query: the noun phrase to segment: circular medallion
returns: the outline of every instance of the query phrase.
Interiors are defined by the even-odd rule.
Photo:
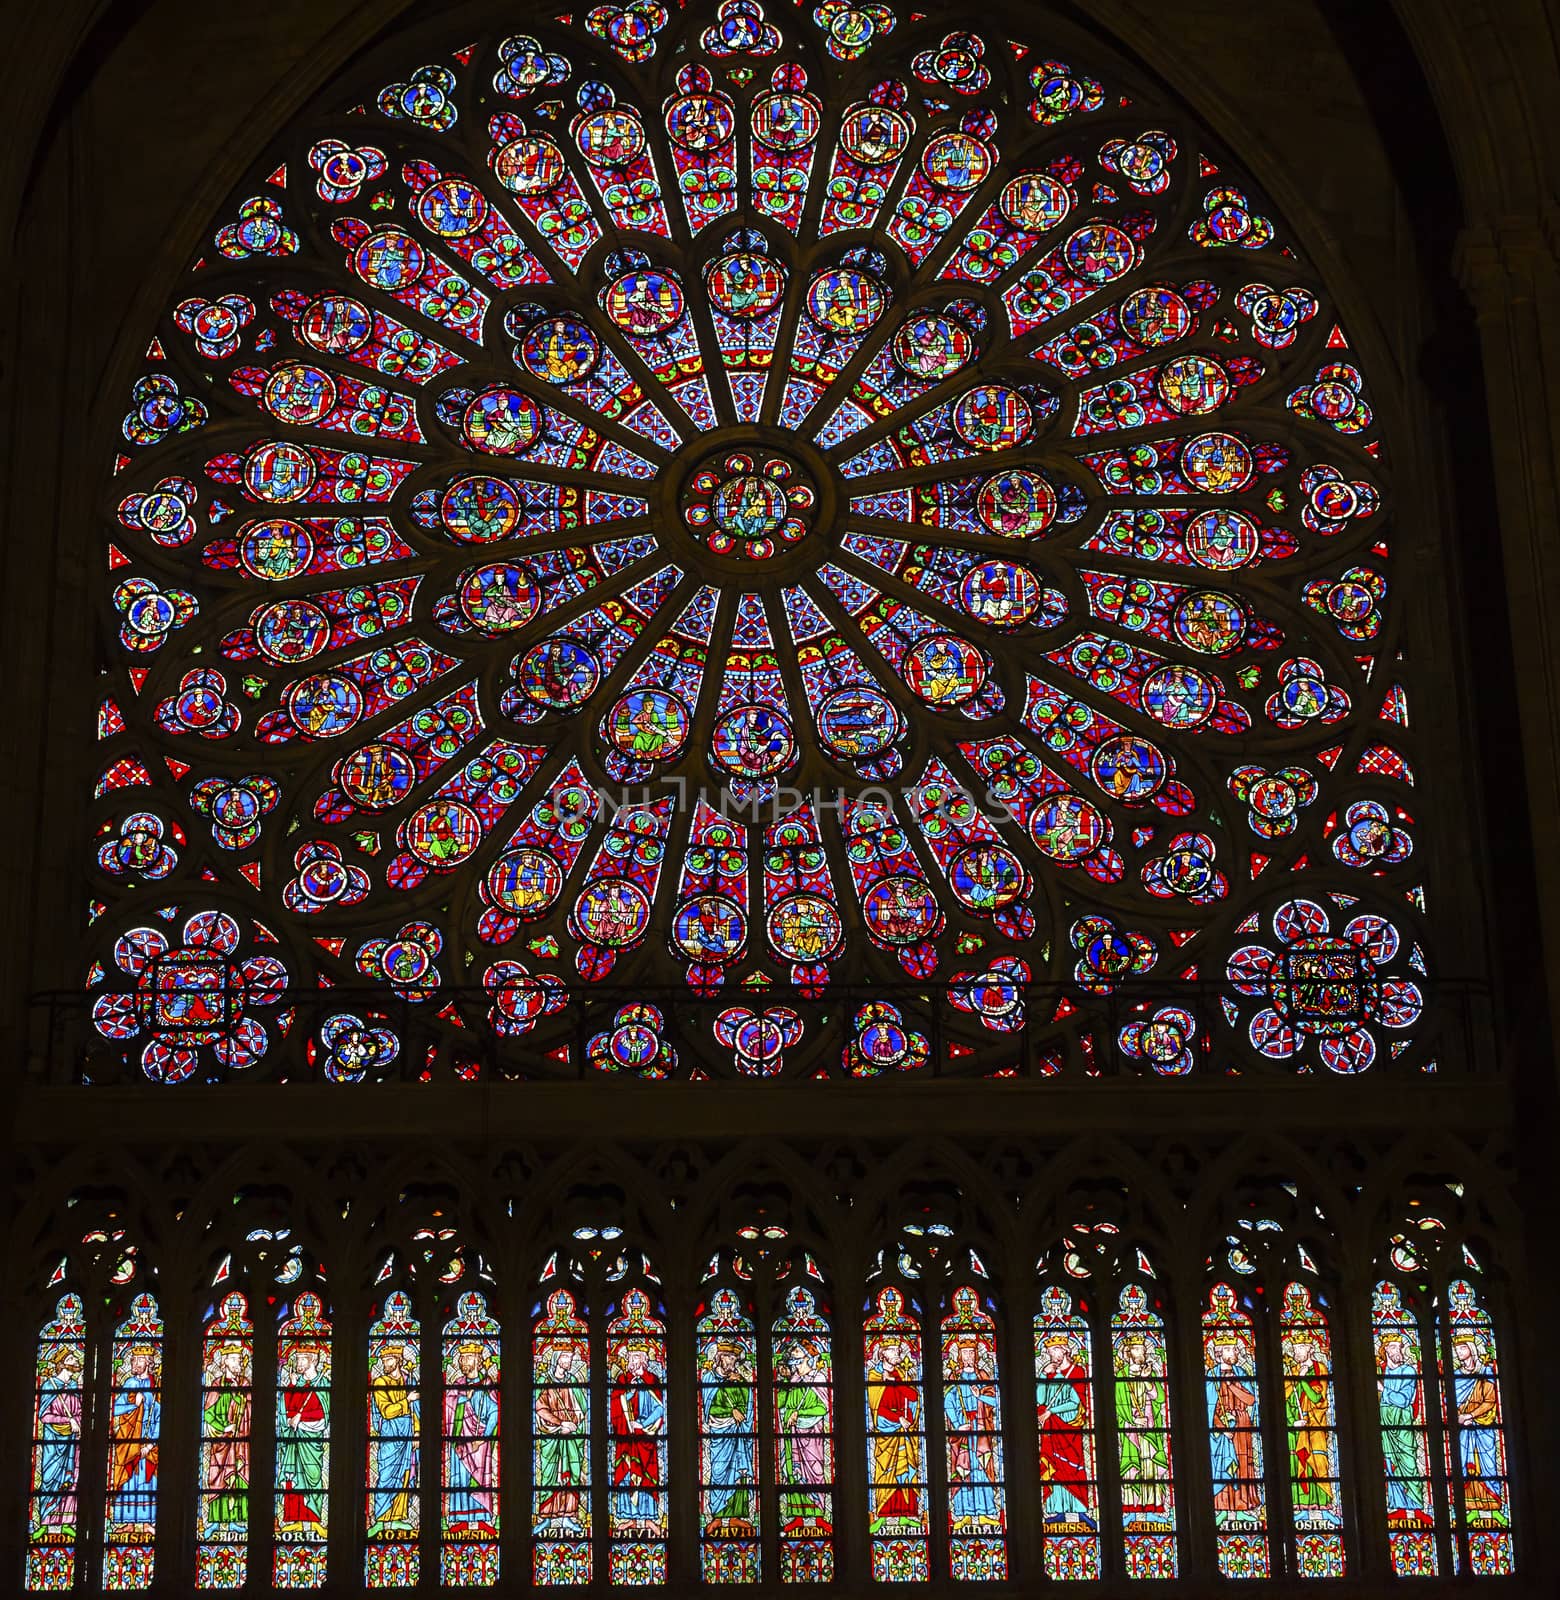
[[[1164,727],[1175,729],[1195,728],[1207,721],[1217,706],[1217,689],[1212,679],[1195,667],[1180,663],[1171,663],[1155,671],[1142,685],[1143,708]]]
[[[842,121],[839,137],[842,148],[851,159],[866,167],[881,166],[897,160],[910,142],[911,128],[906,118],[889,108],[863,103],[849,108]]]
[[[1097,808],[1082,797],[1065,793],[1048,797],[1029,816],[1028,830],[1037,848],[1049,858],[1065,865],[1076,864],[1092,855],[1109,841],[1109,826]]]
[[[619,949],[632,945],[642,936],[649,924],[650,906],[644,890],[627,878],[607,877],[589,884],[579,895],[569,919],[576,938],[608,948]]]
[[[728,898],[715,894],[703,894],[682,902],[674,913],[671,941],[674,948],[695,962],[722,963],[733,959],[740,954],[746,939],[746,919],[736,904]]]
[[[815,894],[801,893],[784,899],[770,911],[767,924],[770,943],[779,955],[793,962],[809,964],[825,960],[838,948],[843,936],[843,926],[839,913],[831,902]]]
[[[309,569],[314,555],[314,542],[307,529],[297,523],[282,519],[269,519],[246,525],[239,542],[239,556],[245,570],[255,578],[272,582],[286,581]]]
[[[959,193],[975,188],[985,179],[991,168],[991,152],[985,144],[971,135],[956,131],[947,131],[934,135],[928,142],[922,156],[922,170],[929,182],[939,188]]]
[[[1086,284],[1101,285],[1115,281],[1131,269],[1137,262],[1137,248],[1130,236],[1115,226],[1107,223],[1092,223],[1071,234],[1064,245],[1064,255],[1067,265],[1076,276]]]
[[[964,367],[974,358],[976,351],[974,338],[962,323],[942,315],[925,315],[910,319],[897,330],[892,341],[892,353],[900,368],[911,377],[930,382],[939,381]]]
[[[635,162],[645,149],[645,130],[638,118],[628,111],[618,108],[609,108],[585,117],[576,130],[576,141],[582,154],[592,164],[615,168],[625,167]]]
[[[494,861],[484,880],[488,897],[495,906],[523,920],[534,920],[547,912],[562,892],[564,875],[559,863],[552,855],[538,849],[520,848],[508,851]]]
[[[584,704],[593,696],[602,676],[598,658],[588,647],[567,636],[541,640],[525,652],[520,660],[516,676],[523,693],[533,704],[552,710],[572,710]]]
[[[1148,349],[1174,342],[1186,336],[1195,324],[1195,314],[1180,293],[1165,285],[1151,285],[1133,291],[1123,299],[1119,313],[1120,326],[1129,336]]]
[[[1139,803],[1148,799],[1163,785],[1167,772],[1165,758],[1158,748],[1148,740],[1137,735],[1123,734],[1105,741],[1095,750],[1091,763],[1091,775],[1103,791],[1124,803]]]
[[[867,926],[875,937],[892,946],[907,947],[936,936],[942,925],[942,915],[935,893],[925,881],[905,875],[895,875],[878,880],[863,898],[863,915]]]
[[[952,634],[936,634],[918,641],[905,656],[904,675],[909,687],[927,704],[939,708],[960,706],[974,698],[984,684],[987,670],[984,657],[974,645]]]
[[[961,850],[949,866],[949,882],[955,896],[965,908],[979,915],[992,915],[1019,900],[1028,888],[1027,874],[1013,851],[1004,845],[982,840]]]
[[[517,630],[529,623],[541,607],[542,595],[531,574],[524,566],[510,563],[492,563],[472,570],[462,578],[458,592],[460,611],[475,628],[491,636]]]
[[[680,320],[684,312],[684,297],[680,285],[668,275],[650,270],[627,272],[607,289],[604,305],[608,316],[618,326],[634,336],[651,336],[664,332]]]
[[[766,256],[740,251],[726,254],[713,263],[706,274],[706,287],[711,302],[721,311],[734,318],[756,318],[774,309],[785,295],[785,274],[778,264]]]
[[[384,810],[397,803],[408,793],[417,781],[417,770],[412,756],[398,746],[378,741],[366,744],[342,760],[335,771],[335,779],[342,792],[353,805],[366,810]]]
[[[362,302],[352,297],[336,294],[324,294],[311,301],[298,325],[299,335],[311,348],[322,353],[348,354],[362,347],[374,332],[374,317]]]
[[[305,363],[296,362],[278,366],[267,381],[263,393],[263,404],[278,420],[300,426],[311,426],[328,414],[336,403],[337,387],[335,380],[321,369]]]
[[[1197,514],[1188,524],[1185,537],[1187,551],[1194,561],[1205,568],[1220,571],[1235,570],[1252,561],[1260,550],[1260,536],[1257,527],[1247,515],[1231,509],[1217,508]]]
[[[1042,599],[1042,585],[1030,569],[1002,559],[990,559],[970,568],[960,584],[960,600],[966,612],[977,621],[999,629],[1016,628],[1029,621],[1039,607]]]
[[[1222,655],[1237,649],[1243,639],[1246,620],[1243,609],[1229,596],[1215,591],[1205,590],[1191,592],[1177,606],[1172,620],[1176,637],[1188,648],[1203,654]]]
[[[731,107],[724,98],[701,93],[680,96],[667,112],[666,123],[667,131],[673,142],[685,150],[700,153],[718,148],[731,138],[735,124]]]
[[[754,102],[751,120],[754,140],[767,148],[784,153],[807,148],[817,139],[820,125],[819,114],[813,102],[803,95],[780,92],[761,96]]]
[[[445,491],[440,500],[440,518],[452,538],[465,543],[488,543],[504,538],[512,532],[519,520],[519,501],[516,489],[507,481],[484,475],[472,475],[455,480]]]
[[[483,831],[478,815],[468,806],[452,799],[436,799],[421,806],[411,813],[405,825],[403,842],[409,852],[428,865],[441,868],[456,866],[473,854],[482,841]]]
[[[1188,482],[1199,492],[1214,494],[1232,493],[1247,486],[1254,476],[1254,464],[1250,450],[1242,440],[1226,432],[1210,432],[1189,440],[1182,453],[1181,465]]]
[[[1002,189],[998,198],[998,208],[1002,216],[1016,227],[1035,233],[1045,232],[1065,219],[1071,209],[1071,198],[1066,187],[1058,179],[1047,173],[1030,173],[1013,178]]]
[[[796,755],[795,735],[787,719],[768,706],[752,704],[739,707],[721,716],[716,722],[712,733],[711,746],[716,764],[727,773],[746,779],[759,779],[774,776],[791,765]]]
[[[285,441],[269,441],[259,445],[245,458],[244,483],[256,499],[272,503],[284,503],[303,498],[313,486],[317,475],[317,467],[313,455],[303,446]]]
[[[637,689],[625,694],[616,701],[604,720],[604,733],[614,747],[623,755],[647,762],[671,759],[680,753],[688,737],[690,721],[688,710],[676,696],[660,689]]]
[[[361,716],[363,702],[362,692],[355,682],[338,674],[325,673],[303,678],[291,685],[285,697],[285,705],[289,717],[298,731],[308,737],[319,739],[334,737],[349,730]]]
[[[863,273],[845,268],[818,273],[809,284],[806,301],[808,314],[819,326],[837,334],[859,334],[872,326],[881,315],[887,302],[886,291],[877,280]]]
[[[525,137],[506,144],[494,158],[494,171],[500,183],[511,192],[524,197],[548,193],[558,186],[568,171],[560,150],[551,140],[539,137]]]
[[[848,760],[868,759],[879,755],[891,747],[901,732],[902,724],[898,711],[882,692],[865,685],[852,685],[836,691],[825,699],[818,709],[816,719],[820,740],[830,752]]]
[[[983,481],[976,495],[976,512],[983,524],[993,533],[1010,538],[1028,538],[1042,533],[1055,518],[1057,507],[1056,494],[1047,480],[1038,473],[1018,468],[995,474]]]
[[[1159,391],[1169,409],[1183,415],[1205,415],[1219,408],[1230,395],[1229,377],[1220,363],[1207,356],[1193,354],[1175,358],[1164,365],[1158,379]]]
[[[583,380],[595,369],[601,354],[600,340],[588,324],[578,317],[561,315],[544,319],[527,329],[519,348],[520,358],[527,371],[546,382],[565,385]]]
[[[516,389],[504,386],[497,386],[481,392],[467,405],[461,428],[467,441],[474,449],[487,454],[512,455],[523,453],[537,441],[542,427],[542,410],[533,398]]]
[[[267,659],[279,663],[294,663],[309,660],[326,648],[331,632],[330,618],[318,605],[303,599],[294,598],[276,601],[260,609],[255,615],[253,623],[256,644]]]
[[[767,452],[735,451],[709,459],[690,476],[681,498],[683,521],[692,534],[715,553],[761,560],[802,539],[811,527],[816,497],[811,482],[792,459]]]
[[[398,229],[384,229],[372,234],[359,245],[353,255],[353,268],[364,281],[389,293],[406,288],[420,279],[427,263],[426,252],[411,236]]]
[[[1028,401],[1016,391],[1001,385],[983,385],[967,392],[955,402],[952,411],[952,422],[955,433],[964,443],[977,450],[987,452],[1002,450],[1024,443],[1032,427],[1032,412]]]
[[[462,177],[450,177],[433,183],[418,197],[414,209],[418,221],[437,237],[448,239],[466,238],[478,231],[488,215],[488,205],[475,185]]]

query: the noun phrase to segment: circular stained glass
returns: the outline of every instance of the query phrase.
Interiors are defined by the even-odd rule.
[[[1139,974],[1169,975],[1186,929],[1198,928],[1201,973],[1237,972],[1215,1059],[1301,1047],[1299,979],[1275,999],[1274,875],[1250,870],[1247,840],[1343,929],[1394,929],[1376,996],[1428,966],[1408,845],[1332,849],[1326,819],[1411,782],[1411,730],[1401,699],[1390,539],[1372,392],[1314,268],[1262,192],[1181,111],[1037,34],[1019,56],[997,37],[857,13],[697,3],[458,39],[460,72],[407,67],[283,136],[226,204],[126,398],[106,510],[116,553],[103,616],[121,646],[94,821],[107,840],[210,834],[173,850],[93,850],[99,1032],[168,1060],[156,1009],[120,1002],[140,981],[138,949],[189,935],[197,973],[216,906],[254,908],[213,968],[271,959],[299,986],[368,984],[444,1029],[528,1039],[528,1061],[561,1061],[591,984],[687,985],[753,1017],[784,1004],[784,1059],[846,1060],[844,981],[948,997],[939,1036],[1010,1042],[1032,981],[1068,992],[1073,1025],[1113,1039],[1090,1007]],[[199,1045],[209,1075],[304,1050],[302,1024]],[[678,1070],[735,1071],[736,1023],[678,1043]],[[1350,1059],[1382,1058],[1406,999],[1359,1023]],[[138,909],[152,865],[165,933]]]

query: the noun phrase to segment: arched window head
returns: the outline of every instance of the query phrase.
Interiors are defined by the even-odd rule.
[[[199,1485],[196,1521],[198,1587],[231,1589],[242,1585],[247,1571],[253,1489],[251,1443],[254,1430],[254,1361],[253,1332],[246,1295],[236,1292],[226,1295],[205,1327],[202,1347]]]
[[[318,1588],[325,1582],[329,1525],[330,1442],[332,1419],[332,1328],[320,1296],[310,1290],[297,1294],[278,1326],[273,1584],[281,1590]]]
[[[163,1399],[163,1325],[154,1296],[145,1293],[136,1296],[113,1332],[109,1402],[109,1432],[103,1554],[103,1586],[112,1589],[145,1589],[152,1583],[159,1500]]]
[[[1390,501],[1372,387],[1314,262],[1239,164],[1152,84],[1101,63],[1072,27],[1037,14],[1022,41],[883,6],[594,9],[437,43],[324,93],[223,202],[132,374],[104,510],[103,647],[109,661],[91,839],[93,1069],[170,1081],[314,1075],[339,1083],[503,1067],[640,1076],[893,1075],[959,1061],[979,1072],[1417,1069],[1426,976],[1407,680],[1391,575]],[[1175,989],[1118,1018],[1110,997],[1148,977]],[[294,1010],[285,990],[358,989],[351,1001]],[[844,974],[871,985],[871,1005],[828,999]]]
[[[63,1590],[75,1587],[81,1526],[81,1459],[86,1361],[86,1313],[80,1295],[68,1292],[58,1300],[53,1318],[43,1325],[38,1336],[33,1393],[32,1442],[26,1581],[28,1590]]]

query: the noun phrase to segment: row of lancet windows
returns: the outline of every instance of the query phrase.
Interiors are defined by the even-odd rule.
[[[324,1288],[217,1292],[189,1356],[165,1365],[165,1307],[144,1291],[100,1320],[68,1291],[38,1336],[26,1582],[30,1589],[146,1589],[171,1543],[159,1453],[198,1447],[193,1525],[196,1587],[320,1587],[333,1544],[361,1536],[366,1586],[493,1586],[511,1546],[537,1586],[665,1583],[679,1527],[696,1541],[700,1574],[709,1582],[829,1582],[845,1547],[866,1548],[875,1580],[999,1580],[1015,1575],[1009,1528],[1037,1517],[1044,1574],[1052,1580],[1169,1577],[1185,1571],[1187,1527],[1200,1518],[1226,1577],[1341,1578],[1357,1559],[1352,1507],[1378,1496],[1397,1576],[1508,1573],[1515,1566],[1495,1330],[1474,1284],[1458,1277],[1439,1295],[1417,1295],[1387,1280],[1340,1319],[1319,1284],[1293,1280],[1271,1293],[1234,1273],[1210,1283],[1196,1320],[1169,1317],[1148,1264],[1101,1295],[1093,1282],[1042,1281],[1021,1350],[973,1252],[947,1278],[883,1269],[854,1316],[837,1307],[813,1258],[802,1253],[758,1291],[740,1259],[712,1267],[684,1336],[670,1337],[658,1280],[642,1257],[625,1256],[590,1288],[553,1259],[523,1329],[499,1325],[487,1289],[451,1287],[436,1316],[420,1318],[405,1289],[382,1290],[368,1326],[334,1323]],[[1351,1419],[1347,1349],[1374,1353],[1377,1416]],[[1375,1483],[1349,1483],[1343,1424],[1380,1439]],[[360,1493],[346,1497],[331,1461],[352,1430],[367,1429]],[[164,1404],[178,1385],[189,1391],[187,1441],[164,1427]],[[336,1376],[349,1340],[365,1358],[350,1389]],[[1194,1451],[1208,1471],[1193,1505],[1185,1466]],[[1007,1418],[1032,1407],[1021,1459]],[[681,1460],[697,1460],[697,1483],[677,1480]]]

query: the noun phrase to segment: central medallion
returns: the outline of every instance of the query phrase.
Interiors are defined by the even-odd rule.
[[[727,450],[707,459],[689,478],[681,502],[683,520],[692,534],[716,554],[764,561],[806,537],[812,527],[818,497],[814,485],[792,457],[766,448]]]

